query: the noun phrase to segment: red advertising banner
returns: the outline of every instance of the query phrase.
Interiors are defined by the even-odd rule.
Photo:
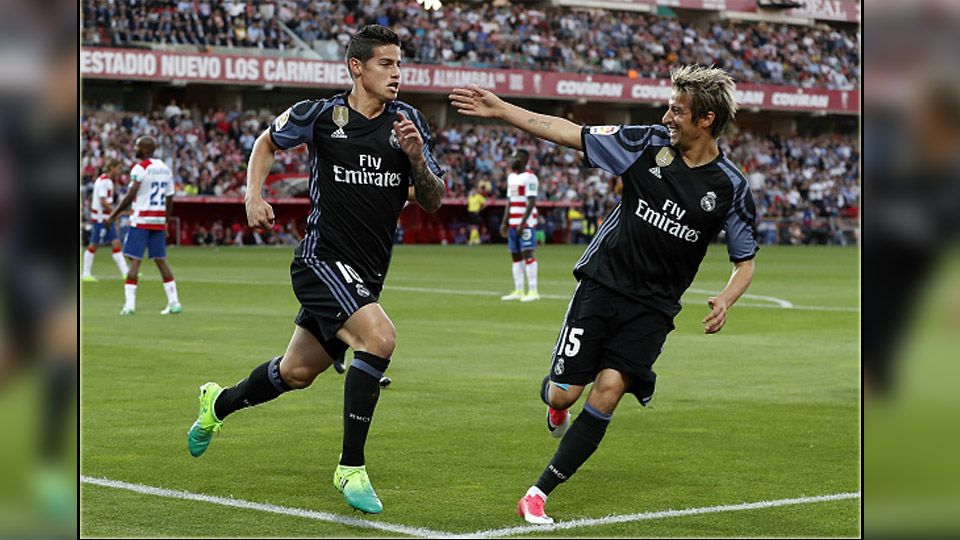
[[[822,20],[828,20],[852,22],[861,22],[861,3],[856,0],[800,0],[805,6],[786,10],[785,13],[790,16],[810,18]]]
[[[80,54],[81,76],[93,79],[171,81],[202,83],[265,85],[284,87],[348,88],[352,83],[342,62],[255,56],[165,52],[127,49],[83,48]],[[504,96],[553,99],[604,101],[624,103],[666,103],[671,95],[669,80],[633,78],[621,76],[491,69],[475,69],[417,65],[403,67],[401,92],[446,94],[453,88],[475,84]],[[859,114],[861,92],[854,90],[828,90],[769,85],[738,84],[737,100],[743,109],[783,110]]]

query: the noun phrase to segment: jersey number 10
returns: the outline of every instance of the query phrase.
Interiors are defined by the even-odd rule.
[[[363,281],[357,272],[349,265],[344,264],[337,260],[336,265],[340,271],[344,278],[345,283],[349,284],[355,281],[363,284]]]

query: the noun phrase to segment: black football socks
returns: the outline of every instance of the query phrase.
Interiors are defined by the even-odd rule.
[[[214,404],[214,413],[217,419],[222,421],[230,414],[237,410],[269,401],[290,390],[290,386],[285,383],[280,376],[279,367],[282,356],[278,356],[260,365],[253,369],[249,376],[232,387],[222,390]]]
[[[557,450],[551,462],[541,475],[535,486],[548,495],[556,486],[570,478],[585,461],[594,453],[603,437],[608,426],[612,415],[603,413],[593,408],[589,404],[585,404],[583,410],[575,420],[561,441]]]
[[[344,387],[344,427],[343,444],[340,465],[349,466],[361,466],[365,464],[364,448],[373,414],[380,394],[380,381],[391,360],[358,350],[347,371]]]

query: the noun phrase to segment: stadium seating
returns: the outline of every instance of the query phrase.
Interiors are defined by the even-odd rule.
[[[146,113],[103,110],[86,112],[82,120],[81,161],[85,188],[89,188],[107,158],[131,159],[128,151],[137,136],[147,133],[159,138],[159,154],[173,169],[179,196],[242,196],[245,186],[245,164],[254,140],[273,118],[272,113],[185,110],[172,103],[163,109]],[[836,218],[857,218],[859,202],[859,149],[856,135],[797,136],[788,138],[746,131],[720,141],[723,149],[748,177],[761,218],[782,222],[791,221],[800,224],[796,242],[811,241],[810,232],[828,226],[828,234],[837,234],[836,226],[828,222]],[[584,167],[581,153],[533,138],[518,130],[500,125],[480,124],[453,124],[435,130],[436,153],[448,171],[446,178],[449,198],[461,198],[475,188],[495,198],[504,198],[506,168],[510,152],[518,146],[531,149],[532,166],[541,181],[540,201],[583,203],[588,219],[595,221],[617,204],[616,178],[600,170]],[[272,174],[307,175],[306,153],[301,150],[280,153]],[[770,232],[769,242],[789,241],[789,226]],[[544,217],[566,223],[563,209],[558,209]],[[848,239],[825,238],[829,242]]]
[[[668,77],[671,66],[681,63],[715,64],[731,73],[739,82],[839,89],[855,89],[860,83],[860,31],[821,23],[815,26],[738,22],[726,20],[705,24],[645,13],[551,7],[542,10],[515,4],[473,3],[468,10],[449,2],[440,11],[426,11],[413,1],[391,1],[355,3],[298,0],[273,3],[215,2],[109,2],[105,0],[83,0],[83,45],[126,47],[160,43],[180,46],[273,49],[290,49],[294,46],[285,26],[307,44],[328,53],[329,59],[342,59],[349,36],[366,23],[390,25],[403,39],[405,57],[411,63],[611,74],[658,78]]]

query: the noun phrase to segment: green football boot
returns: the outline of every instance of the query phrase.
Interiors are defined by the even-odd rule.
[[[214,412],[214,402],[222,390],[221,386],[214,382],[207,382],[200,387],[199,401],[200,405],[198,417],[188,431],[188,446],[191,456],[200,457],[208,447],[214,432],[219,432],[223,422],[216,418]]]
[[[383,507],[371,484],[364,466],[354,467],[338,465],[333,478],[335,487],[343,496],[348,505],[364,513],[375,514],[382,512]]]
[[[166,308],[161,311],[161,315],[179,314],[182,313],[182,308],[181,304],[177,303],[170,303]]]

